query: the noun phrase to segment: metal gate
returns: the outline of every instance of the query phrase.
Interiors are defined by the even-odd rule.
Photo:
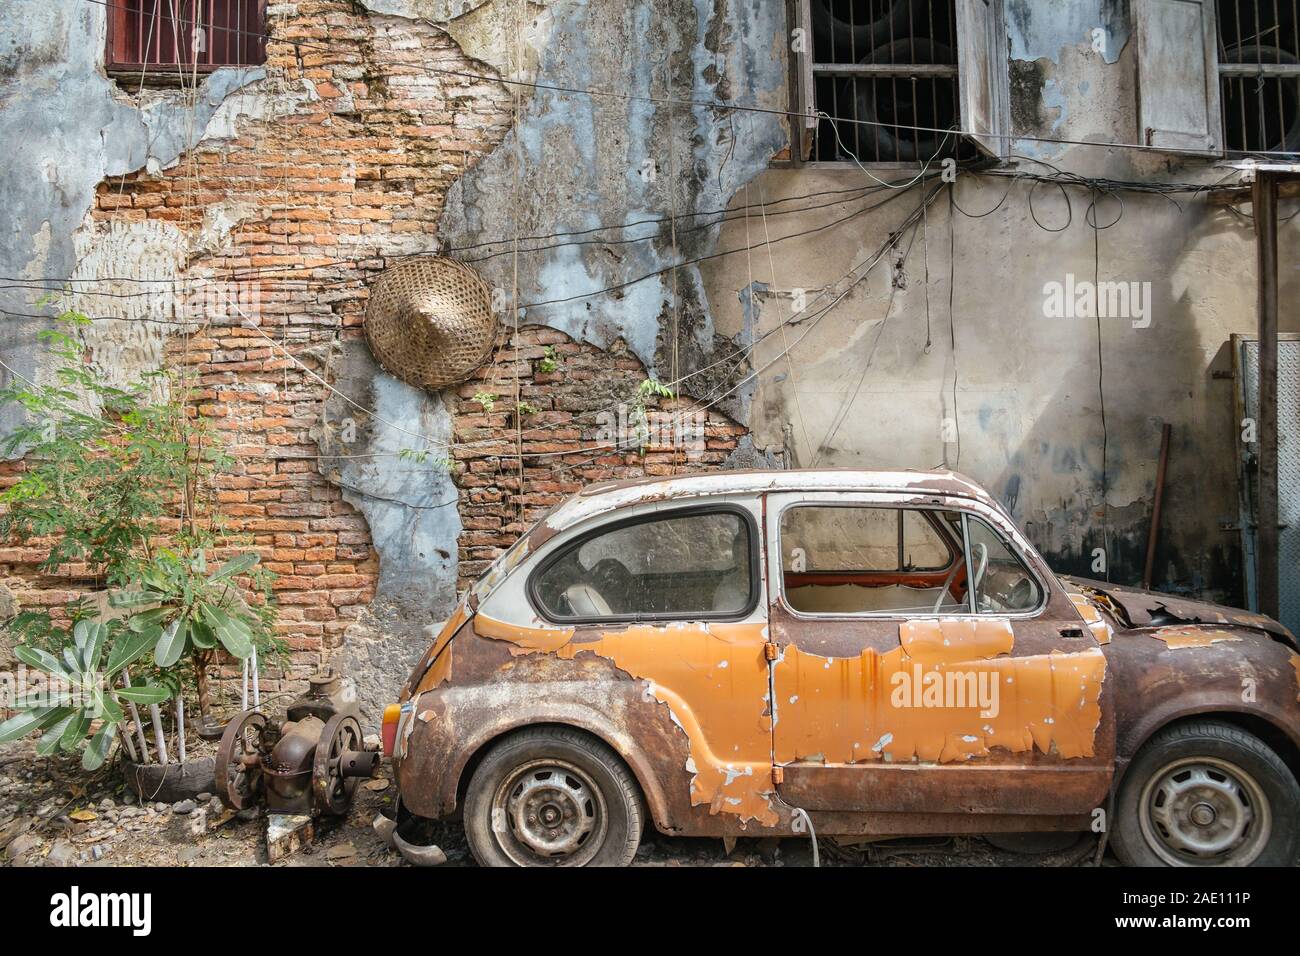
[[[1279,337],[1278,374],[1278,404],[1279,582],[1279,615],[1281,622],[1293,632],[1300,633],[1300,453],[1300,335],[1282,333]],[[1235,334],[1232,339],[1236,391],[1239,510],[1247,601],[1250,609],[1258,611],[1256,559],[1258,441],[1247,442],[1247,420],[1258,422],[1259,391],[1258,339]]]

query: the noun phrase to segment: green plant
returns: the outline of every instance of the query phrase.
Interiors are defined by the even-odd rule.
[[[72,644],[65,648],[61,659],[45,651],[22,644],[14,649],[19,661],[48,675],[49,687],[24,696],[16,702],[19,714],[0,724],[0,743],[15,740],[35,731],[41,732],[36,753],[47,756],[59,750],[71,751],[82,745],[96,720],[101,723],[83,749],[82,766],[91,772],[104,764],[112,745],[114,733],[125,719],[124,705],[159,705],[172,697],[176,689],[163,684],[137,683],[114,687],[113,679],[152,648],[155,636],[144,632],[129,632],[115,640],[106,662],[102,659],[111,628],[106,623],[81,620],[73,627]]]
[[[538,370],[544,373],[550,374],[558,370],[559,364],[557,354],[554,346],[549,345],[544,348],[542,360],[541,358],[538,363]]]
[[[538,406],[523,399],[517,403],[517,410],[520,416],[524,417],[538,414],[542,409]]]
[[[26,411],[25,422],[0,445],[7,454],[25,453],[25,468],[18,482],[0,494],[0,537],[47,542],[50,550],[40,569],[51,574],[65,573],[72,564],[85,565],[102,589],[69,603],[57,622],[48,609],[23,611],[9,625],[30,665],[49,673],[43,653],[62,668],[59,679],[92,675],[106,647],[109,663],[120,663],[125,682],[126,666],[140,660],[144,685],[169,690],[162,700],[141,701],[153,706],[174,698],[180,730],[185,690],[192,689],[205,720],[211,711],[207,672],[223,651],[236,659],[282,652],[272,633],[271,575],[220,525],[213,499],[215,478],[230,465],[204,417],[194,414],[182,382],[172,372],[149,373],[125,389],[109,385],[97,367],[86,362],[80,330],[89,320],[70,312],[61,318],[58,328],[41,334],[57,364],[51,384],[17,383],[0,392],[0,405],[16,403]],[[96,717],[114,726],[123,712],[106,704],[131,690],[112,687],[105,674]],[[90,728],[79,719],[68,724],[59,745],[80,746]],[[240,578],[262,594],[257,607],[246,601]],[[27,707],[26,715],[43,721],[51,716],[46,708]],[[227,559],[213,570],[209,567],[219,552]],[[154,710],[155,732],[161,734],[161,722]]]
[[[442,470],[447,470],[450,465],[449,459],[444,456],[436,457],[427,449],[416,449],[403,447],[398,454],[399,460],[410,461],[421,465],[425,465]]]
[[[490,414],[494,409],[497,398],[497,394],[486,391],[477,391],[473,397],[473,401],[477,402],[485,412]]]
[[[651,397],[657,397],[674,398],[674,392],[670,387],[653,378],[647,378],[638,385],[638,399],[642,404]]]
[[[674,398],[674,393],[670,387],[653,378],[647,378],[639,383],[629,416],[629,420],[635,430],[640,451],[644,453],[649,437],[649,423],[646,403],[655,398]]]

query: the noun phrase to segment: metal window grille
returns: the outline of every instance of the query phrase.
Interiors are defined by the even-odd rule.
[[[265,12],[266,0],[116,0],[109,10],[107,67],[112,71],[141,71],[178,66],[205,73],[224,66],[251,66],[263,64],[266,58]]]
[[[805,0],[809,5],[814,55],[811,70],[813,109],[835,119],[818,118],[809,158],[816,161],[853,161],[884,164],[927,162],[933,157],[967,158],[973,149],[959,134],[958,58],[955,4],[959,0]],[[947,134],[930,130],[954,130]]]
[[[1300,0],[1217,0],[1218,44],[1218,66],[1225,147],[1231,152],[1271,151],[1300,152]]]

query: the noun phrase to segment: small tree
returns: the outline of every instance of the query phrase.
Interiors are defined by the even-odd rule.
[[[41,334],[58,363],[52,384],[15,383],[0,392],[0,404],[17,403],[26,410],[26,422],[0,444],[8,455],[25,451],[25,470],[17,483],[0,495],[0,537],[49,540],[50,550],[40,569],[52,574],[83,564],[104,590],[70,603],[58,620],[45,609],[23,612],[8,625],[21,642],[14,653],[61,685],[92,686],[69,700],[47,694],[18,701],[20,715],[0,725],[0,742],[42,729],[42,751],[85,749],[83,764],[99,766],[106,757],[116,728],[136,703],[153,705],[157,746],[164,754],[157,704],[176,699],[178,728],[183,735],[183,698],[192,689],[205,721],[212,711],[207,672],[223,651],[242,661],[257,648],[280,650],[270,631],[273,618],[269,573],[223,528],[213,503],[213,478],[231,465],[204,418],[195,414],[177,374],[154,371],[125,389],[109,385],[100,371],[86,361],[80,331],[90,320],[71,312],[60,319],[59,328]],[[241,580],[260,592],[264,599],[255,606],[245,600]],[[217,567],[212,559],[219,550],[230,556]],[[93,720],[104,722],[86,746]],[[136,675],[128,677],[127,667],[139,662]]]

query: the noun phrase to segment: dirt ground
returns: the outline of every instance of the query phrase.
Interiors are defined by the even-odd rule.
[[[216,799],[140,804],[115,765],[90,776],[70,757],[38,758],[29,741],[0,747],[0,857],[5,866],[267,866],[263,818],[255,813],[232,814]],[[983,838],[913,839],[844,845],[823,838],[818,844],[821,866],[1086,866],[1092,863],[1096,840],[1090,836],[1047,851],[1015,852],[995,847]],[[319,826],[316,843],[273,865],[282,866],[410,866],[375,833],[371,821],[396,798],[386,762],[380,779],[363,782],[348,817]],[[634,866],[808,866],[813,862],[810,839],[740,838],[729,855],[720,839],[667,838],[648,831],[635,858]],[[475,866],[458,823],[428,824],[419,836],[444,850],[447,866]]]

